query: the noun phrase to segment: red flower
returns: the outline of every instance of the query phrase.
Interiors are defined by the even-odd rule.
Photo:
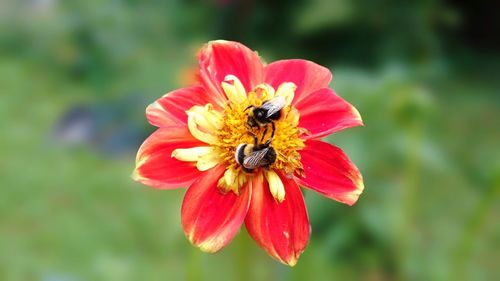
[[[328,88],[332,76],[328,69],[306,60],[281,60],[267,65],[262,62],[257,54],[240,43],[225,41],[213,41],[204,46],[199,53],[199,83],[190,87],[174,90],[147,107],[146,114],[149,122],[158,128],[142,145],[138,151],[133,179],[156,188],[168,189],[189,186],[181,208],[182,223],[185,234],[192,243],[207,252],[215,252],[229,244],[244,222],[251,237],[273,257],[285,264],[293,266],[308,243],[310,232],[307,212],[299,185],[316,191],[332,199],[351,205],[356,202],[364,187],[361,174],[355,166],[340,149],[319,139],[327,135],[346,128],[363,125],[358,111]],[[248,144],[249,150],[242,157],[250,154],[256,137],[260,145],[269,139],[269,145],[275,153],[276,159],[254,169],[252,173],[245,172],[237,158],[238,145]],[[282,112],[281,118],[266,126],[250,126],[248,120],[254,109],[274,97],[280,97]]]

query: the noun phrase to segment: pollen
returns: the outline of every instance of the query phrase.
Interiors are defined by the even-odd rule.
[[[262,84],[247,94],[244,99],[240,97],[233,99],[237,102],[231,102],[232,98],[224,107],[222,115],[222,124],[221,129],[215,132],[218,140],[214,145],[220,156],[221,160],[227,163],[227,173],[235,174],[232,184],[223,178],[219,181],[219,185],[224,191],[232,190],[237,193],[246,180],[241,181],[240,178],[247,179],[250,175],[245,173],[242,169],[240,164],[236,162],[235,155],[236,149],[241,143],[253,144],[256,138],[259,143],[263,143],[271,139],[270,145],[276,152],[277,156],[276,161],[268,168],[271,170],[280,170],[290,176],[295,173],[299,175],[303,175],[303,169],[301,164],[299,151],[304,147],[304,140],[299,137],[304,131],[298,127],[299,119],[299,112],[289,104],[282,109],[284,114],[279,120],[274,121],[275,129],[274,135],[271,140],[272,131],[270,123],[266,131],[266,126],[258,127],[251,127],[248,125],[249,111],[249,107],[260,107],[265,101],[269,100],[275,96],[275,90],[270,85]],[[295,88],[290,89],[289,84],[279,87],[276,94],[280,94],[280,88],[291,91],[292,97],[288,97],[289,103],[293,97],[293,92]],[[235,96],[234,92],[226,95],[229,97]],[[228,87],[224,88],[227,94]],[[257,169],[254,173],[261,172]],[[266,168],[259,168],[262,170]]]
[[[276,90],[268,84],[261,84],[247,94],[238,77],[228,75],[221,85],[228,99],[222,110],[218,111],[210,104],[202,106],[194,106],[187,111],[189,130],[194,137],[208,144],[208,146],[194,149],[175,149],[171,156],[183,161],[197,161],[197,167],[206,170],[218,164],[226,165],[226,170],[223,177],[219,180],[218,185],[222,192],[232,191],[237,195],[251,176],[264,172],[267,175],[273,175],[274,182],[280,181],[278,176],[272,171],[280,171],[287,176],[302,175],[303,171],[299,151],[304,148],[304,141],[300,136],[306,131],[298,127],[300,115],[298,111],[291,105],[296,87],[293,83],[283,83]],[[251,174],[245,172],[235,158],[236,149],[241,144],[262,144],[270,140],[270,146],[276,151],[276,160],[268,167],[258,167]],[[260,126],[250,126],[248,121],[252,108],[257,108],[276,96],[283,96],[286,103],[281,110],[281,117],[277,120],[273,120],[275,129],[272,137],[272,125]],[[274,197],[280,202],[284,199],[284,192],[278,183],[270,188]]]

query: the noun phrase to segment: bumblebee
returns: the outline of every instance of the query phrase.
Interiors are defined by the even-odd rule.
[[[240,164],[244,172],[249,173],[253,173],[254,169],[261,167],[268,168],[276,161],[277,156],[276,152],[273,147],[270,146],[272,140],[270,139],[263,144],[257,144],[257,139],[255,136],[255,144],[251,144],[243,143],[239,145],[236,149],[235,156],[236,161]]]
[[[286,104],[286,98],[282,96],[278,96],[266,101],[262,105],[258,107],[251,105],[246,110],[250,109],[247,122],[248,126],[252,128],[257,127],[265,127],[264,133],[262,136],[262,140],[267,133],[268,125],[271,124],[272,128],[272,133],[270,137],[272,139],[276,130],[274,122],[280,119],[283,115],[282,110]]]

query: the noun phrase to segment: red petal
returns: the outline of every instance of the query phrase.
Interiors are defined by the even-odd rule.
[[[307,245],[309,239],[310,227],[306,210],[302,194],[298,186],[293,179],[289,179],[278,173],[284,185],[286,194],[283,202],[279,203],[275,200],[270,192],[268,182],[264,181],[262,175],[257,176],[253,178],[252,197],[250,207],[245,223],[248,231],[252,238],[273,257],[283,263],[291,266],[295,265],[300,255]]]
[[[331,89],[325,88],[312,93],[303,99],[296,106],[300,113],[300,121],[299,126],[308,129],[312,135],[308,135],[307,138],[319,138],[340,130],[355,126],[363,125],[358,111],[350,104],[337,95]]]
[[[357,168],[348,158],[341,149],[325,142],[314,140],[308,140],[304,149],[300,152],[305,174],[303,178],[299,178],[299,184],[312,189],[332,199],[351,205],[355,203],[362,192],[364,188],[362,176]]]
[[[177,148],[188,148],[200,146],[207,145],[193,138],[186,127],[182,126],[166,127],[157,129],[153,134],[146,139],[139,149],[136,160],[136,168],[133,175],[134,179],[146,185],[158,188],[174,188],[187,186],[193,182],[201,173],[196,167],[194,162],[183,162],[171,157],[172,151]]]
[[[305,60],[283,60],[270,63],[265,70],[265,81],[276,89],[282,82],[292,82],[296,84],[297,88],[292,104],[295,105],[310,94],[320,89],[328,87],[332,77],[331,73],[328,69],[313,62]]]
[[[202,176],[189,187],[184,199],[181,211],[183,228],[186,235],[192,244],[207,252],[215,252],[221,249],[231,241],[242,225],[248,209],[250,201],[251,187],[249,186],[243,187],[239,196],[232,192],[222,193],[217,186],[218,181],[222,176],[225,170],[225,166],[219,165],[210,170],[205,172]]]
[[[184,124],[187,124],[187,117],[186,110],[188,110],[195,105],[203,105],[210,103],[217,107],[221,107],[207,92],[202,86],[194,86],[193,87],[181,88],[168,93],[147,107],[146,114],[149,123],[157,127],[176,126]]]
[[[201,50],[199,54],[200,76],[203,83],[207,89],[214,93],[220,93],[225,101],[226,99],[222,90],[221,83],[227,75],[231,74],[237,77],[243,84],[247,92],[255,88],[254,87],[262,82],[263,72],[263,66],[258,55],[247,47],[237,42],[219,40],[210,42]]]

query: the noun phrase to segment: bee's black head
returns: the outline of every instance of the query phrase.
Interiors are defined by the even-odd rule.
[[[267,110],[260,108],[255,108],[253,111],[254,118],[258,121],[262,123],[266,123],[267,119]]]

